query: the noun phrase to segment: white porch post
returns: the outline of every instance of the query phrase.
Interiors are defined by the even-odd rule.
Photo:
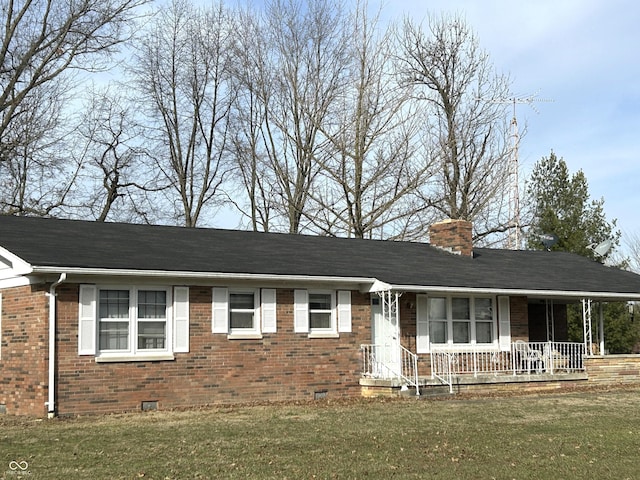
[[[585,352],[590,355],[593,355],[592,340],[592,326],[591,303],[591,299],[582,299],[583,311],[583,327],[585,347]]]
[[[603,302],[599,302],[599,351],[600,355],[605,355],[605,349],[604,326],[604,321]]]

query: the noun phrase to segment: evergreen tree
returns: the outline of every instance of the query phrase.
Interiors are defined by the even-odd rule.
[[[621,233],[616,228],[616,220],[608,221],[604,212],[604,199],[591,200],[585,175],[581,170],[571,176],[564,159],[558,158],[552,150],[550,157],[543,157],[534,167],[527,191],[533,211],[533,220],[527,241],[529,249],[540,249],[544,248],[540,240],[540,234],[554,234],[558,239],[552,250],[572,252],[602,262],[612,253],[613,248],[602,257],[598,257],[591,246],[608,239],[612,241],[612,248],[619,244]],[[629,353],[640,338],[639,327],[631,322],[626,303],[608,303],[603,306],[605,343],[609,353]],[[582,308],[580,304],[568,305],[568,335],[570,341],[583,342]],[[599,309],[595,308],[593,319],[594,332],[598,327]]]
[[[564,160],[557,157],[552,150],[550,157],[543,157],[534,167],[527,191],[533,210],[533,220],[528,238],[528,248],[533,249],[543,249],[540,239],[541,234],[553,234],[558,237],[558,241],[551,250],[566,251],[602,261],[589,246],[610,239],[614,247],[619,244],[621,233],[616,229],[616,220],[607,221],[603,207],[605,199],[591,200],[585,175],[581,170],[571,176]]]

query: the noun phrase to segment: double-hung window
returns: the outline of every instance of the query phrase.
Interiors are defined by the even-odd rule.
[[[333,312],[335,307],[335,294],[332,292],[325,292],[321,293],[309,292],[309,328],[310,332],[336,332]]]
[[[166,348],[168,295],[166,290],[139,290],[137,301],[137,341],[139,350],[162,350]]]
[[[424,353],[430,351],[430,345],[478,345],[497,346],[495,297],[480,296],[474,297],[452,296],[430,296],[418,295],[417,334],[418,351]]]
[[[214,287],[212,294],[212,333],[227,333],[230,338],[243,338],[260,336],[264,333],[276,333],[276,307],[275,298],[276,294],[274,289]]]
[[[336,337],[343,332],[347,333],[352,331],[351,306],[351,291],[314,290],[298,289],[294,291],[294,332],[299,333],[306,333],[311,337]]]
[[[98,287],[94,285],[81,285],[80,292],[79,334],[78,346],[80,355],[93,354],[102,359],[117,358],[163,358],[175,352],[188,352],[189,334],[189,295],[187,287],[177,287],[173,289],[166,287]]]
[[[162,352],[167,351],[167,324],[170,294],[170,289],[144,289],[140,288],[120,289],[108,289],[104,288],[99,290],[98,299],[98,343],[100,352],[108,353],[113,352],[133,354],[140,352]]]
[[[98,341],[100,351],[129,351],[130,327],[130,317],[131,313],[130,304],[130,291],[122,289],[115,290],[100,290],[98,307],[99,323],[98,331],[99,343]]]

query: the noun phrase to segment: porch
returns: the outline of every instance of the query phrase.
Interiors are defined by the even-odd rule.
[[[558,386],[557,382],[584,381],[588,379],[584,362],[586,351],[585,344],[566,342],[526,342],[519,340],[511,344],[510,348],[501,350],[474,347],[468,348],[456,348],[431,346],[430,353],[420,357],[401,346],[399,350],[389,345],[361,345],[362,361],[362,376],[360,382],[363,392],[403,390],[410,390],[419,396],[422,390],[436,391],[437,387],[446,387],[449,393],[466,388],[474,388],[511,384],[532,384],[540,388],[543,381],[550,389]]]

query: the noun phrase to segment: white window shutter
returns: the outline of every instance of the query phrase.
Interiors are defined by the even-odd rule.
[[[79,314],[78,337],[78,355],[96,355],[96,325],[97,321],[96,304],[97,287],[93,285],[80,285],[79,294]]]
[[[511,347],[510,318],[510,311],[509,296],[498,296],[498,312],[499,334],[499,345],[501,351],[510,351]]]
[[[212,333],[228,333],[229,329],[228,300],[228,288],[213,288],[212,326]]]
[[[416,305],[417,309],[416,314],[416,319],[417,323],[416,328],[416,347],[417,353],[427,353],[430,351],[429,338],[429,333],[428,329],[429,325],[428,320],[428,297],[425,295],[417,295],[416,300]]]
[[[189,352],[189,287],[174,287],[173,304],[173,311],[174,329],[173,327],[174,341],[173,346],[174,352],[184,353]]]
[[[352,330],[352,323],[351,300],[351,291],[338,291],[338,331],[341,332],[350,333]]]
[[[262,289],[261,294],[261,310],[262,332],[265,333],[276,333],[277,329],[276,289]]]
[[[308,294],[307,290],[294,290],[294,333],[309,333],[309,313]]]

